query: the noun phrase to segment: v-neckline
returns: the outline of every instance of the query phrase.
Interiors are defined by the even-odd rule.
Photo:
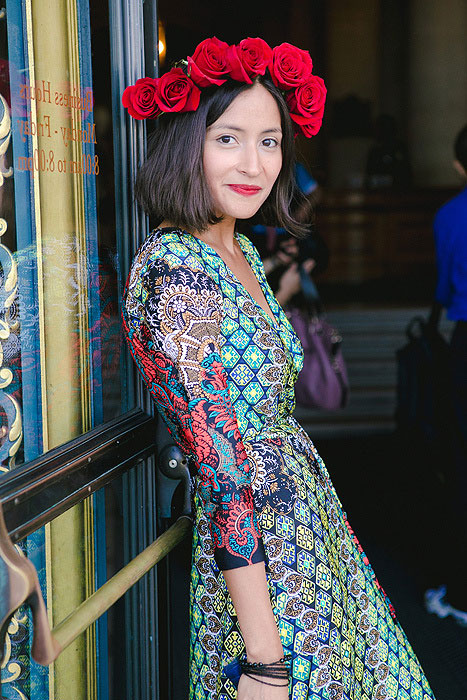
[[[259,283],[272,314],[273,314],[271,301],[278,310],[278,314],[273,317],[266,313],[226,264],[218,252],[211,246],[200,238],[195,237],[189,232],[181,228],[163,227],[155,228],[153,233],[162,232],[167,232],[185,235],[200,242],[200,246],[208,249],[211,253],[219,259],[225,270],[232,278],[235,283],[244,291],[244,295],[251,300],[252,305],[266,322],[271,329],[276,333],[280,340],[283,348],[291,363],[296,366],[294,351],[290,348],[288,343],[290,334],[295,335],[294,331],[283,310],[275,298],[269,287],[264,271],[259,269],[257,262],[242,246],[240,235],[236,231],[234,234],[247,261],[251,266],[254,274]]]
[[[255,270],[254,261],[250,259],[248,252],[244,250],[238,233],[234,231],[234,235],[247,262],[250,266],[264,296],[266,302],[270,310],[271,315],[262,308],[262,307],[246,288],[227,264],[219,253],[211,245],[207,243],[201,238],[194,236],[190,233],[180,229],[176,229],[182,233],[190,236],[198,241],[218,258],[228,273],[239,287],[243,290],[246,296],[250,299],[253,304],[266,319],[271,327],[278,331],[279,329],[279,322],[277,316],[275,316],[271,307],[268,290],[264,291],[262,284]]]

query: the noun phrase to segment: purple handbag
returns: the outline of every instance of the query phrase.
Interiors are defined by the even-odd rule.
[[[304,364],[295,385],[295,394],[297,402],[304,407],[333,411],[344,408],[348,402],[349,386],[346,367],[340,346],[343,338],[322,316],[309,314],[295,308],[289,310],[287,315],[302,344],[304,352]]]

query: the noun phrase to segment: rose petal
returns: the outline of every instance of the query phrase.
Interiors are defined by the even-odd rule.
[[[272,57],[272,50],[266,42],[260,38],[249,38],[244,39],[237,45],[229,47],[228,56],[230,63],[230,78],[243,82],[252,83],[252,78],[260,75],[264,75]]]
[[[286,99],[292,121],[298,126],[300,131],[308,137],[315,135],[319,130],[321,126],[324,112],[324,107],[326,96],[326,88],[323,80],[318,76],[311,75],[298,87],[287,95]]]
[[[189,73],[192,80],[200,87],[206,87],[210,85],[220,85],[224,83],[229,72],[230,66],[227,58],[228,44],[214,37],[205,40],[198,44],[192,57],[188,57]]]
[[[326,99],[327,90],[323,80],[318,76],[312,75],[301,85],[297,88],[288,100],[291,106],[292,111],[301,113],[306,116],[314,113],[323,107]]]
[[[298,122],[297,117],[301,118],[301,115],[295,115],[291,114],[290,116],[297,126],[298,129],[308,138],[313,136],[317,134],[321,128],[324,111],[324,107],[321,112],[317,112],[315,116],[311,119],[306,120],[302,121],[303,117]]]
[[[184,111],[196,111],[199,105],[201,93],[200,89],[191,81],[192,85],[191,89],[188,95]]]
[[[157,90],[155,97],[157,103],[160,109],[165,112],[179,112],[194,111],[198,107],[200,98],[200,91],[180,67],[175,67],[159,79]]]
[[[135,85],[129,86],[126,88],[122,96],[122,105],[127,108],[129,113],[133,118],[138,119],[154,118],[158,116],[160,112],[155,99],[155,95],[157,88],[158,79],[147,78],[143,78],[137,80]]]
[[[273,82],[279,87],[285,90],[296,87],[312,74],[312,61],[308,51],[303,50],[288,43],[283,43],[273,49],[273,53],[270,65],[270,71]]]
[[[237,81],[251,84],[253,82],[247,73],[243,65],[238,52],[238,46],[229,46],[228,53],[227,54],[230,66],[230,70],[229,74],[232,79]]]

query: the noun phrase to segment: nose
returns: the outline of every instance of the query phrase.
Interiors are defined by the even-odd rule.
[[[261,157],[256,144],[252,143],[250,144],[245,144],[243,149],[241,151],[241,157],[238,166],[239,171],[250,177],[256,177],[261,171]]]

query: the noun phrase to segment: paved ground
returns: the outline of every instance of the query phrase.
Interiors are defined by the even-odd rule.
[[[437,700],[465,700],[467,696],[467,629],[459,627],[450,617],[443,620],[427,613],[422,605],[418,588],[407,571],[396,559],[375,543],[367,546],[367,553],[396,609],[398,617],[420,660],[431,685]]]
[[[459,627],[451,618],[442,620],[426,612],[422,603],[424,589],[442,582],[444,570],[443,526],[445,510],[449,507],[443,500],[442,476],[435,466],[443,461],[434,449],[423,454],[414,441],[405,441],[396,436],[377,436],[368,438],[321,440],[314,441],[326,463],[350,521],[366,552],[381,583],[395,606],[399,619],[421,662],[437,700],[467,700],[467,629]]]

